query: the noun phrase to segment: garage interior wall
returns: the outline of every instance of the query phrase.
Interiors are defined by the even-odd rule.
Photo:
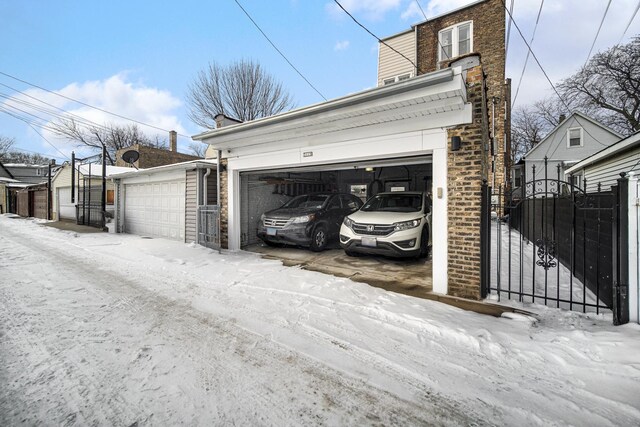
[[[369,197],[383,191],[431,191],[432,183],[432,165],[430,157],[411,160],[407,159],[385,162],[377,162],[371,167],[372,162],[355,164],[347,166],[342,165],[324,166],[319,171],[295,169],[252,172],[242,173],[240,177],[241,185],[240,197],[241,215],[241,246],[245,247],[259,242],[257,231],[261,215],[265,212],[278,208],[295,196],[313,192],[337,192],[354,194],[364,201]]]

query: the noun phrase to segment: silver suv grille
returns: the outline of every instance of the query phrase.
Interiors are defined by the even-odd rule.
[[[264,219],[264,226],[268,227],[281,228],[285,227],[289,221],[290,220],[286,219],[268,218],[268,217]]]
[[[354,233],[361,235],[381,236],[385,236],[390,234],[395,230],[393,225],[366,224],[357,223],[353,223],[352,226]]]

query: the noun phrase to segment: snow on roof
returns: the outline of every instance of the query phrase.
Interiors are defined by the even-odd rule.
[[[210,160],[198,159],[194,160],[188,161],[153,167],[152,168],[144,169],[132,170],[132,168],[124,168],[126,171],[112,175],[112,178],[121,178],[134,175],[160,173],[166,171],[177,169],[188,169],[192,166],[197,168],[199,166],[210,167],[214,167],[218,164],[216,160]]]
[[[98,177],[102,175],[102,164],[91,164],[89,168],[89,164],[82,164],[79,168],[81,174],[87,176],[91,173],[91,176],[96,176]],[[106,165],[106,176],[108,177],[115,174],[129,172],[133,169],[129,167],[123,167]]]
[[[49,165],[47,164],[38,165],[21,163],[4,163],[3,165],[6,167],[15,167],[34,168],[48,168]]]
[[[14,179],[2,177],[0,177],[0,182],[14,183],[18,183],[19,181]]]

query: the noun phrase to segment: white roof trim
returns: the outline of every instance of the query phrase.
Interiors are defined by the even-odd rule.
[[[123,172],[116,174],[112,174],[109,178],[116,179],[125,178],[127,177],[143,175],[149,175],[166,172],[167,171],[179,170],[181,169],[186,170],[194,168],[215,168],[217,165],[217,161],[203,160],[193,160],[189,161],[159,166],[151,168],[135,170],[128,172]]]
[[[639,131],[605,148],[589,157],[586,158],[576,164],[566,171],[565,174],[575,173],[576,171],[584,168],[608,157],[616,153],[633,147],[636,145],[640,145],[640,131]]]
[[[324,135],[374,124],[388,123],[418,116],[426,117],[450,111],[464,110],[466,103],[466,88],[460,67],[455,67],[434,72],[392,85],[382,86],[355,94],[270,117],[205,132],[191,138],[210,144],[220,150],[242,148],[280,142],[292,138],[301,138]]]

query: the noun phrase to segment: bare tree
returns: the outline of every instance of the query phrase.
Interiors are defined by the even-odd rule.
[[[190,108],[189,116],[193,122],[203,127],[211,129],[215,128],[215,116],[219,114],[225,114],[241,121],[248,121],[276,114],[294,107],[292,99],[289,94],[279,82],[261,68],[260,64],[250,61],[241,60],[225,67],[214,62],[209,64],[208,68],[199,72],[196,78],[190,85],[188,91],[188,101]]]
[[[192,154],[196,156],[201,158],[205,158],[206,152],[208,145],[202,143],[196,142],[188,144]]]
[[[1,135],[0,136],[0,160],[4,159],[5,154],[9,152],[15,143],[15,139]]]
[[[523,106],[515,109],[512,113],[512,120],[511,124],[512,128],[511,141],[511,164],[515,164],[530,150],[538,143],[540,142],[552,127],[546,120],[543,114],[535,107],[527,106]]]
[[[640,36],[636,36],[627,44],[614,46],[606,51],[595,54],[580,71],[563,81],[559,86],[560,93],[573,109],[578,109],[601,121],[621,133],[626,134],[640,130]]]
[[[128,147],[137,144],[159,148],[166,148],[166,141],[158,137],[151,138],[142,132],[136,124],[122,125],[109,124],[104,126],[86,125],[80,123],[72,118],[58,120],[52,126],[56,134],[74,141],[80,146],[85,146],[93,148],[97,151],[102,149],[103,143],[106,147],[111,161],[115,158],[115,152],[120,149]]]
[[[51,159],[41,154],[35,153],[27,153],[13,150],[7,152],[0,157],[0,161],[3,163],[18,163],[34,165],[44,165],[50,163]]]

